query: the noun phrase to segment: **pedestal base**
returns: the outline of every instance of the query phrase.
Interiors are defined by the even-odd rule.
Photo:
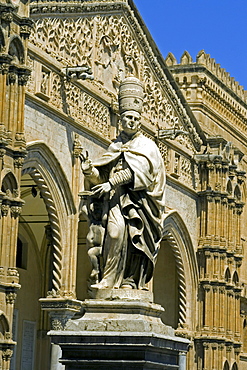
[[[165,325],[161,322],[160,316],[163,311],[162,306],[149,302],[153,298],[146,293],[138,291],[125,292],[119,288],[118,293],[103,292],[99,293],[108,299],[89,299],[82,303],[84,311],[82,317],[69,320],[66,325],[65,330],[49,332],[53,343],[58,344],[62,349],[62,357],[59,361],[65,365],[66,370],[84,369],[88,370],[95,369],[99,370],[140,369],[176,369],[185,370],[185,358],[189,343],[187,339],[176,337],[172,328]],[[146,297],[142,301],[142,295]]]

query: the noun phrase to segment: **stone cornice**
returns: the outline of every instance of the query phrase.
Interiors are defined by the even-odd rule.
[[[247,110],[247,101],[246,97],[242,94],[241,97],[237,94],[228,86],[203,65],[192,64],[190,65],[177,65],[169,67],[171,73],[175,76],[183,75],[186,74],[197,74],[200,76],[203,74],[216,84],[216,86],[220,86],[224,92],[228,93],[243,109]],[[233,107],[233,105],[224,99],[221,94],[217,92],[214,88],[210,87],[208,83],[207,84],[205,79],[204,81],[201,81],[201,87],[207,91],[212,94],[213,93],[216,98],[220,99],[220,103],[229,108],[233,110],[239,115],[239,110]],[[188,88],[190,87],[188,83]],[[246,119],[246,117],[243,118]]]
[[[236,139],[239,144],[239,141],[242,145],[246,145],[247,141],[247,137],[244,133],[244,131],[241,131],[240,128],[233,125],[229,123],[230,122],[212,108],[199,101],[200,102],[194,102],[190,104],[192,111],[195,111],[206,112],[211,118],[216,119],[219,124],[220,128],[226,131],[232,135]],[[247,131],[247,126],[246,129]]]
[[[30,13],[33,19],[37,18],[41,15],[47,16],[48,14],[52,14],[68,16],[68,14],[80,16],[84,14],[88,14],[88,13],[92,14],[100,12],[119,11],[129,7],[128,6],[127,3],[122,1],[117,1],[113,2],[111,1],[83,2],[84,3],[76,2],[55,2],[51,1],[51,2],[47,1],[43,2],[39,1],[34,1],[36,2],[31,2],[30,7]]]

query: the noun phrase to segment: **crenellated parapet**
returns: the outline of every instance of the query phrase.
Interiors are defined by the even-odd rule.
[[[191,56],[186,50],[181,58],[179,64],[173,54],[169,53],[166,59],[166,62],[175,79],[182,91],[193,112],[205,131],[209,135],[219,135],[224,136],[224,132],[226,132],[237,140],[241,139],[246,146],[247,128],[247,93],[241,85],[227,72],[212,58],[202,50],[198,54],[194,63]]]
[[[196,60],[194,63],[192,56],[186,50],[183,54],[180,59],[180,63],[178,63],[176,57],[171,53],[169,53],[166,58],[166,62],[169,67],[175,69],[180,67],[178,66],[185,66],[192,65],[196,68],[200,66],[204,66],[227,87],[233,92],[242,100],[247,104],[247,92],[241,84],[233,78],[224,68],[222,68],[220,64],[216,63],[215,59],[213,58],[202,49],[196,56]]]

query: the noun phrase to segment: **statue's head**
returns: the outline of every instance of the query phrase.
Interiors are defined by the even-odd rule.
[[[126,77],[121,83],[119,89],[119,104],[120,116],[123,130],[126,134],[131,135],[135,134],[139,129],[141,124],[140,122],[143,103],[143,86],[140,80],[134,77]]]
[[[134,135],[139,129],[141,125],[140,119],[141,119],[140,113],[136,111],[132,110],[130,110],[123,112],[121,115],[121,120],[122,128],[125,133],[130,136]]]

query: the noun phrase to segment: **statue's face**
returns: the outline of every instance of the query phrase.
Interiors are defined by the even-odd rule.
[[[140,120],[141,117],[139,113],[135,111],[127,111],[121,114],[121,120],[123,131],[128,135],[132,135],[136,133],[139,129],[141,125]]]

